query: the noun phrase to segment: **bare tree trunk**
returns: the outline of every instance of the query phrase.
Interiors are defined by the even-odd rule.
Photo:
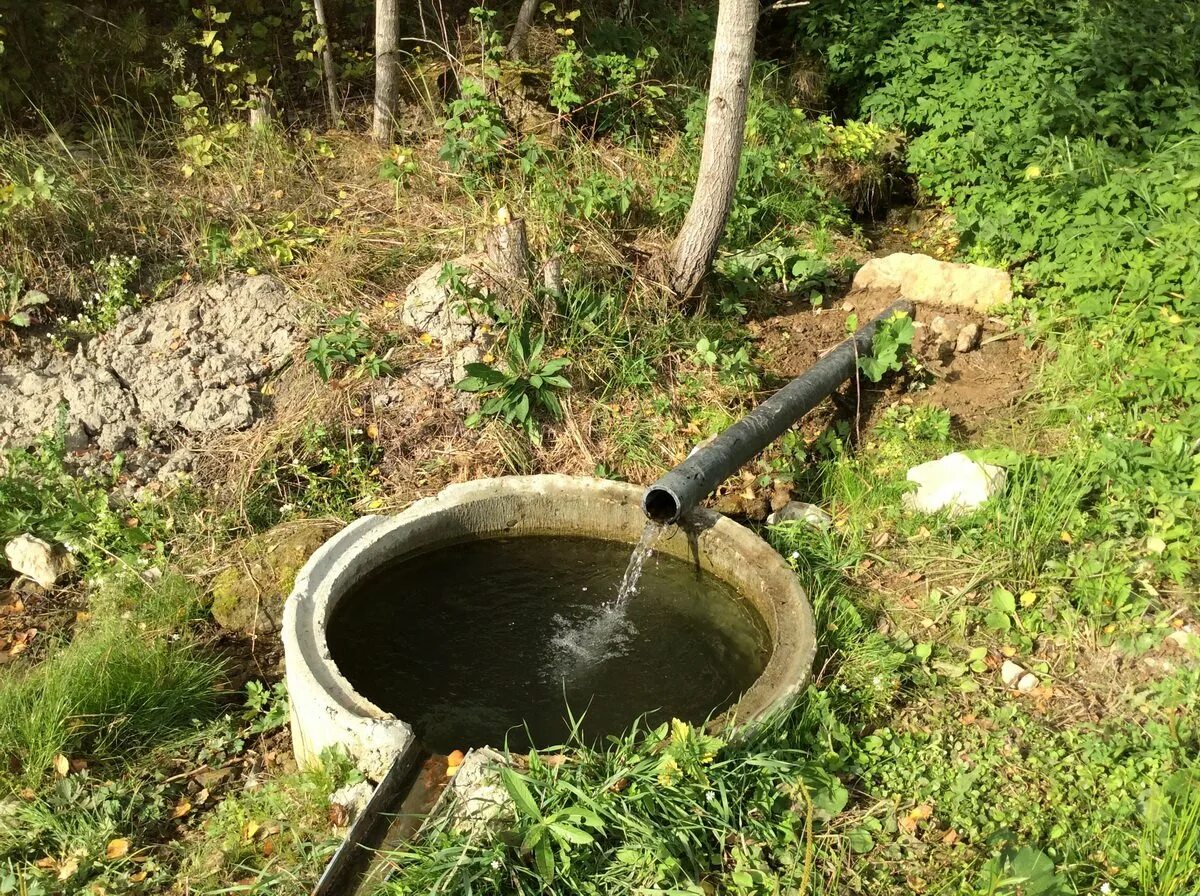
[[[330,115],[332,124],[337,127],[341,122],[340,106],[337,99],[336,74],[331,39],[325,14],[323,0],[313,0],[314,15],[318,26],[324,39],[324,46],[322,52],[322,60]]]
[[[528,36],[532,26],[534,17],[539,6],[539,0],[523,0],[510,40],[507,46],[507,54],[511,60],[520,60],[524,57]]]
[[[372,136],[378,144],[386,145],[390,143],[394,127],[400,84],[400,68],[398,51],[399,33],[399,0],[375,0],[375,32],[376,74]]]
[[[681,298],[690,298],[696,294],[714,259],[731,210],[740,164],[760,0],[721,0],[718,16],[704,137],[699,173],[692,205],[665,261],[664,268],[667,286]]]
[[[507,284],[528,286],[531,278],[532,264],[524,219],[505,220],[488,233],[485,243],[485,251],[497,279]]]

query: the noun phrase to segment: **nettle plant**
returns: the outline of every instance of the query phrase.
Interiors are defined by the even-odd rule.
[[[898,372],[903,369],[904,361],[913,342],[915,330],[912,320],[907,314],[897,312],[879,323],[873,336],[871,353],[858,359],[859,370],[872,382],[879,382],[888,372]],[[851,314],[847,320],[847,329],[852,334],[857,328],[857,315]]]
[[[557,421],[563,417],[563,407],[556,392],[570,390],[570,382],[560,373],[572,363],[568,358],[544,358],[544,337],[540,336],[531,342],[528,333],[511,333],[507,341],[507,355],[504,370],[487,363],[466,364],[467,377],[455,384],[459,390],[488,396],[477,411],[467,418],[466,425],[472,427],[479,425],[484,418],[495,417],[522,429],[533,443],[540,444],[541,436],[537,415],[539,411]]]

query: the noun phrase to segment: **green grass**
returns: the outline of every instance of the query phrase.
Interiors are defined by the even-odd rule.
[[[25,785],[36,785],[51,776],[56,755],[108,762],[134,762],[150,745],[158,746],[191,729],[193,722],[211,715],[218,701],[221,666],[177,634],[188,613],[180,592],[194,607],[195,595],[179,583],[171,582],[157,595],[151,587],[138,587],[136,607],[119,615],[99,604],[95,620],[84,623],[74,639],[41,663],[25,671],[11,674],[0,685],[0,753],[6,757],[15,779]],[[174,631],[177,641],[166,637]]]

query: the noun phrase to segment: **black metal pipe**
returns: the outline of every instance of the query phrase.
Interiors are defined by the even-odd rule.
[[[870,355],[876,325],[898,312],[912,316],[912,302],[898,301],[819,360],[810,368],[778,391],[749,414],[729,427],[648,488],[643,498],[643,510],[649,519],[662,523],[674,523],[691,510],[722,482],[782,434],[795,422],[831,394],[854,373],[859,357]]]

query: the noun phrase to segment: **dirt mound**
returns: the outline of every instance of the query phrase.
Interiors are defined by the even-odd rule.
[[[933,404],[946,409],[963,433],[979,432],[1002,409],[1009,407],[1029,389],[1037,355],[1002,322],[979,313],[924,302],[914,303],[917,331],[913,352],[932,376],[925,389],[908,393],[915,404]],[[860,327],[900,297],[898,291],[886,290],[854,291],[833,307],[818,309],[807,307],[752,323],[750,327],[766,360],[766,370],[782,380],[799,375],[847,335],[847,319],[854,314]],[[890,387],[863,381],[862,407],[867,419]],[[973,339],[962,332],[973,324],[979,328]],[[972,345],[964,351],[955,350],[961,334],[961,346]]]
[[[187,286],[170,298],[124,318],[117,326],[80,347],[75,356],[38,349],[30,357],[7,364],[0,376],[0,406],[7,410],[0,422],[0,447],[23,447],[57,426],[61,414],[65,416],[67,446],[75,451],[94,447],[107,452],[145,446],[171,431],[192,435],[245,428],[255,419],[254,389],[258,381],[290,358],[298,328],[286,288],[274,277],[240,277],[223,284]]]

